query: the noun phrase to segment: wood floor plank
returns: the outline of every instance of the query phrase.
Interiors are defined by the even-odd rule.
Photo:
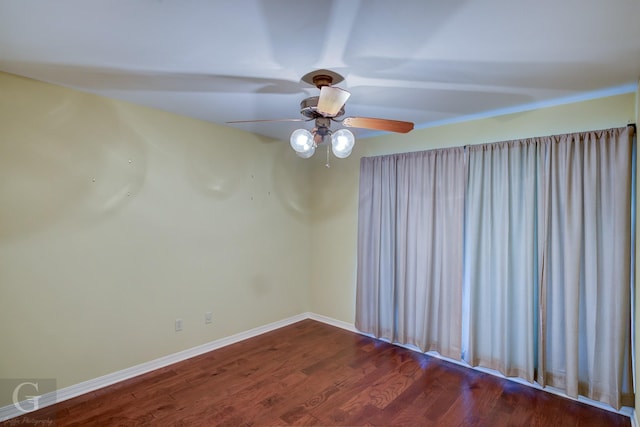
[[[49,420],[60,426],[280,426],[284,425],[439,426],[631,426],[627,417],[506,380],[311,320],[306,320],[190,359],[5,422],[0,425],[46,425]]]

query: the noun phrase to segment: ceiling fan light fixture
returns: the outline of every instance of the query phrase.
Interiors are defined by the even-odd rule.
[[[355,143],[355,138],[352,132],[346,129],[340,129],[332,134],[331,139],[332,147],[332,151],[334,155],[338,158],[344,158],[348,157],[351,153]]]
[[[298,153],[306,153],[311,149],[315,150],[314,143],[314,139],[312,133],[305,129],[296,129],[291,135],[290,140],[290,144],[293,149]]]
[[[303,152],[296,152],[296,154],[300,157],[304,159],[310,158],[315,152],[315,144],[313,145],[311,145],[309,149]]]

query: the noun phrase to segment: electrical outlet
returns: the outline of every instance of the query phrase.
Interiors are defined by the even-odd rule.
[[[175,322],[175,331],[177,332],[182,331],[183,327],[183,320],[181,319],[176,319]]]
[[[209,324],[212,323],[212,312],[206,312],[205,315],[205,324]]]

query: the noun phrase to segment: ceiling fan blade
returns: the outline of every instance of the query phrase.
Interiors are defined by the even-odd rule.
[[[411,131],[414,127],[414,123],[410,122],[377,118],[357,117],[347,117],[342,122],[343,125],[347,127],[352,127],[370,129],[393,132],[404,133]]]
[[[264,122],[292,122],[309,121],[313,119],[292,118],[290,119],[272,119],[250,120],[246,120],[230,121],[224,122],[227,124],[245,123]]]
[[[326,86],[321,86],[320,95],[317,106],[317,111],[326,116],[332,117],[338,114],[351,94],[347,91],[336,87]]]

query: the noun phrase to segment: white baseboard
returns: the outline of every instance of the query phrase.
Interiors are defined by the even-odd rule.
[[[335,319],[325,316],[313,313],[306,313],[309,319],[315,320],[320,322],[334,326],[353,332],[358,333],[362,333],[357,330],[353,324]]]
[[[43,408],[114,384],[170,365],[234,343],[239,342],[312,317],[312,313],[304,313],[239,333],[172,354],[112,373],[42,395],[39,401],[39,408]],[[18,404],[0,407],[0,422],[26,414],[21,411]],[[20,402],[23,407],[30,407],[29,402]]]

